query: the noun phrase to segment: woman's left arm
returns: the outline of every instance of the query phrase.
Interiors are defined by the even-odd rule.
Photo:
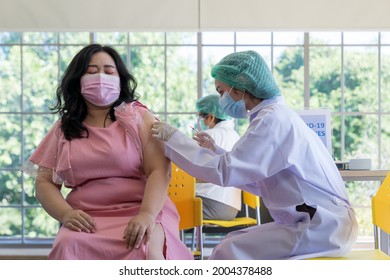
[[[147,178],[144,194],[139,214],[132,218],[125,230],[124,237],[126,244],[129,249],[138,248],[145,237],[147,242],[155,226],[155,220],[162,208],[166,200],[170,178],[170,161],[165,157],[164,150],[164,143],[156,139],[151,136],[151,128],[155,118],[150,112],[146,112],[143,117],[144,124],[146,128],[145,130],[143,150],[143,166],[145,174]]]

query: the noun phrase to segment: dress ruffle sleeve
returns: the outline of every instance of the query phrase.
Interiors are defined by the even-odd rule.
[[[71,142],[66,140],[60,128],[61,121],[57,121],[40,143],[30,157],[26,160],[21,169],[22,172],[35,177],[40,169],[41,168],[45,168],[53,170],[53,175],[52,179],[54,183],[71,187],[75,185],[75,184],[69,158],[69,151]]]
[[[144,123],[143,118],[144,114],[149,110],[146,106],[141,103],[137,101],[132,101],[134,102],[128,103],[124,102],[115,108],[115,115],[119,124],[124,128],[128,135],[133,141],[133,142],[142,158],[142,149],[146,142],[148,135],[147,127]]]

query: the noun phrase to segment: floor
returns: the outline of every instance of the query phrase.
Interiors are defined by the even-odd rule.
[[[0,260],[42,260],[47,259],[47,256],[50,250],[49,248],[45,249],[0,249]],[[212,252],[214,247],[222,240],[223,236],[215,236],[211,237],[207,237],[205,241],[204,248],[204,259],[208,258]],[[359,237],[359,238],[352,248],[355,250],[365,250],[374,249],[374,241],[372,237]],[[185,242],[189,248],[191,245],[191,238],[188,234],[185,241]]]
[[[375,249],[375,246],[373,237],[359,237],[357,241],[353,246],[352,250],[368,250]],[[212,252],[215,245],[219,243],[222,240],[223,236],[219,237],[215,236],[211,238],[207,238],[204,245],[203,256],[204,254],[204,259],[208,259],[208,258]],[[191,243],[190,244],[189,236],[187,240],[186,238],[186,243],[189,247]]]

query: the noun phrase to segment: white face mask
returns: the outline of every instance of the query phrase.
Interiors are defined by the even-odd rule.
[[[105,74],[101,73],[95,74],[89,74],[82,76],[81,81],[81,93],[86,100],[93,104],[97,106],[108,106],[112,104],[119,98],[120,92],[120,81],[119,77]]]

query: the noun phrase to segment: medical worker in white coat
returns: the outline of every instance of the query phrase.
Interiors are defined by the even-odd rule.
[[[285,102],[273,77],[265,62],[259,54],[253,51],[246,51],[229,54],[212,68],[211,74],[215,81],[216,90],[221,95],[220,104],[229,115],[236,118],[250,117],[250,124],[246,131],[230,152],[224,151],[215,145],[207,135],[200,133],[197,139],[202,147],[169,124],[162,122],[155,122],[152,128],[153,137],[166,141],[165,154],[181,168],[195,177],[224,186],[234,185],[262,197],[264,204],[269,210],[274,222],[232,232],[214,249],[209,259],[301,259],[323,256],[342,256],[348,252],[356,239],[357,233],[357,224],[354,212],[350,204],[343,181],[332,158],[321,140]]]
[[[196,103],[196,108],[198,119],[198,126],[200,130],[208,134],[214,141],[217,145],[227,151],[230,151],[239,138],[239,134],[235,130],[233,120],[223,110],[219,103],[219,94],[210,94],[199,99]],[[202,199],[203,219],[230,220],[234,219],[241,208],[241,190],[233,186],[231,187],[223,187],[207,182],[198,182],[196,185],[196,195]]]

